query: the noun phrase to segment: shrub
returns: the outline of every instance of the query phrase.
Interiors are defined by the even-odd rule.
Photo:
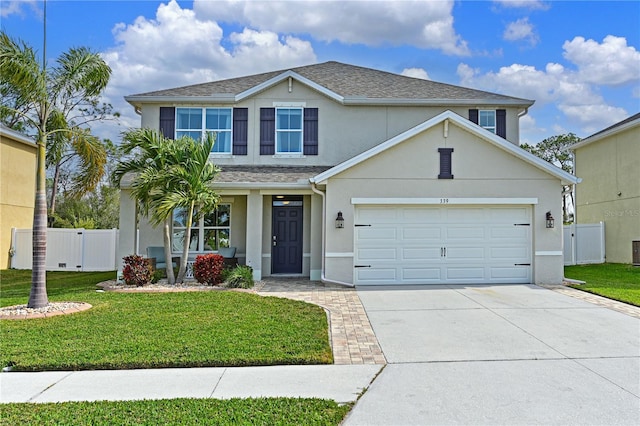
[[[195,279],[200,283],[210,285],[214,285],[220,283],[223,269],[224,267],[224,258],[218,254],[207,254],[205,255],[198,255],[196,258],[193,269]]]
[[[126,284],[129,285],[143,286],[151,281],[153,275],[153,271],[148,259],[138,255],[131,255],[123,258],[124,263],[123,274],[123,278]]]
[[[239,265],[230,271],[225,281],[226,286],[230,288],[243,288],[245,289],[254,287],[253,272],[251,267],[244,265]]]

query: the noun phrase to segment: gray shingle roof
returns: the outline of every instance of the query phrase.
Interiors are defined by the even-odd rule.
[[[519,103],[529,106],[533,101],[427,80],[408,77],[388,72],[331,61],[323,63],[217,81],[132,95],[126,98],[135,97],[138,102],[146,97],[151,98],[166,97],[167,99],[179,97],[209,97],[219,95],[235,96],[288,71],[292,71],[345,98],[376,100],[448,100],[455,101],[468,100]]]
[[[291,183],[289,184],[309,183],[309,178],[330,169],[330,166],[218,166],[221,170],[214,183]]]

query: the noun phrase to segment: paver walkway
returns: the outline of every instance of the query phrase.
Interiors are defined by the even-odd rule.
[[[563,285],[541,285],[542,287],[547,288],[560,293],[592,303],[601,306],[629,315],[636,318],[640,318],[640,307],[635,306],[607,298],[591,293]]]
[[[272,296],[304,301],[321,306],[327,311],[330,325],[330,335],[335,364],[385,364],[386,360],[383,354],[365,311],[355,289],[298,278],[268,278],[258,283],[255,289],[258,294],[265,296]]]

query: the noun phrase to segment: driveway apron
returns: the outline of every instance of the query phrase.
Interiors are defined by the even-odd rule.
[[[533,285],[463,285],[457,286],[424,286],[358,287],[359,295],[388,363],[345,421],[345,425],[505,424],[566,424],[585,425],[640,424],[640,319],[547,289]]]

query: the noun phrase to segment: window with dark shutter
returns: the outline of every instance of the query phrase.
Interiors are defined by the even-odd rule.
[[[455,150],[452,148],[437,148],[440,155],[440,174],[438,175],[438,179],[452,179],[455,177],[452,173],[452,152]]]
[[[305,108],[304,111],[303,143],[303,151],[304,155],[318,155],[318,108]]]
[[[496,134],[501,137],[506,139],[506,110],[504,109],[499,109],[497,110],[496,111]]]
[[[275,152],[275,108],[260,108],[260,155],[273,155]]]
[[[248,127],[248,108],[233,108],[233,155],[247,155]]]
[[[175,135],[175,107],[160,107],[159,127],[162,134],[165,138],[174,139]]]
[[[479,118],[478,109],[469,109],[469,120],[477,124],[479,123]]]

